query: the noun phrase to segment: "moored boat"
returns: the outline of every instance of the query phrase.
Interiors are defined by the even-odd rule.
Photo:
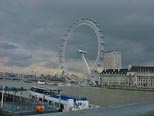
[[[55,103],[59,104],[59,109],[62,111],[74,111],[78,110],[89,109],[89,100],[88,102],[87,98],[72,97],[73,96],[61,95],[60,92],[62,90],[56,89],[58,90],[52,90],[44,88],[33,86],[32,88],[31,86],[30,92],[30,96],[33,98],[37,98],[37,100],[49,102],[47,103]]]
[[[44,81],[39,80],[37,83],[41,85],[45,85],[47,83]]]

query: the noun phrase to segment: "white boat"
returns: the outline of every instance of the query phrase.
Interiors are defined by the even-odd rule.
[[[58,83],[57,86],[66,86],[62,83]]]
[[[88,102],[87,98],[81,98],[69,96],[63,95],[60,94],[60,90],[51,90],[47,89],[34,86],[32,87],[31,87],[30,91],[30,95],[33,99],[34,97],[37,98],[39,100],[44,100],[48,103],[55,103],[59,104],[59,107],[60,111],[74,111],[78,110],[89,109],[89,100]]]
[[[71,86],[71,84],[69,83],[63,84],[65,83],[58,83],[57,86]]]
[[[38,84],[45,85],[47,83],[44,81],[39,81],[41,80],[37,81]]]
[[[67,83],[66,86],[71,86],[71,84],[69,83]]]

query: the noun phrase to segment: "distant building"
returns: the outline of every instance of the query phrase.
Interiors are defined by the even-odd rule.
[[[140,87],[154,87],[154,67],[148,66],[131,66],[127,75],[128,75],[128,84],[130,85],[134,85]]]
[[[130,86],[134,86],[140,88],[154,88],[154,67],[148,66],[130,66],[126,69],[104,69],[100,74],[100,81],[101,85],[106,86],[110,85],[115,86],[119,85],[123,86],[121,85]]]
[[[128,84],[128,79],[127,72],[128,74],[128,69],[105,69],[101,72],[100,76],[101,75],[100,79],[100,83],[104,86],[111,86],[109,85],[114,86],[118,86],[116,85],[121,86],[123,86]]]
[[[121,52],[117,51],[110,51],[105,53],[104,58],[103,65],[104,69],[121,69]]]

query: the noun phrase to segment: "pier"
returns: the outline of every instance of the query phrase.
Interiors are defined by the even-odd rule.
[[[53,103],[49,104],[44,101],[40,102],[36,102],[37,100],[37,98],[32,99],[22,96],[22,91],[26,91],[27,90],[23,88],[19,88],[11,87],[9,88],[5,87],[3,97],[3,106],[0,107],[0,116],[20,116],[31,115],[43,113],[49,113],[58,112],[59,110],[59,105],[57,105]],[[16,91],[17,92],[20,91],[21,91],[21,94],[20,95],[16,95]],[[2,99],[2,92],[0,92],[0,99]],[[44,108],[42,110],[38,110],[39,106],[40,107]],[[13,91],[13,95],[12,93]]]

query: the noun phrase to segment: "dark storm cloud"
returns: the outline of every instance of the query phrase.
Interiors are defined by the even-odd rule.
[[[2,60],[0,60],[3,65],[8,66],[15,66],[22,67],[26,67],[30,65],[31,65],[32,61],[32,55],[31,55],[25,51],[20,47],[14,43],[5,41],[1,41],[3,42],[0,42],[0,59]]]
[[[15,43],[14,45],[0,45],[4,49],[16,49],[16,44],[19,44],[24,49],[28,50],[29,54],[33,54],[34,62],[44,62],[44,66],[48,67],[52,66],[47,64],[53,64],[53,68],[56,67],[58,59],[59,46],[63,35],[71,24],[77,19],[81,17],[90,17],[96,20],[101,26],[103,30],[105,37],[105,50],[112,50],[116,49],[122,52],[123,62],[124,66],[127,66],[128,64],[143,65],[150,62],[153,62],[154,54],[153,50],[154,50],[153,44],[154,40],[154,36],[153,32],[154,28],[154,1],[152,0],[144,1],[146,0],[80,0],[54,0],[56,1],[50,0],[15,0],[17,1],[9,0],[0,0],[0,32],[1,40],[4,41],[6,40]],[[86,49],[89,54],[87,54],[90,60],[94,59],[96,54],[95,52],[98,47],[88,47],[91,46],[96,46],[97,42],[95,37],[93,40],[89,39],[94,37],[93,31],[88,31],[80,29],[82,31],[77,31],[74,37],[74,41],[70,41],[68,45],[69,49],[71,49],[66,52],[73,52],[69,55],[70,59],[76,59],[81,57],[76,55],[75,55],[74,51],[79,48]],[[14,60],[10,60],[9,64],[13,63],[22,66],[20,60],[19,56],[19,62],[14,62]],[[43,56],[46,50],[46,54],[50,54],[47,60]],[[24,57],[31,60],[31,55],[29,55]],[[32,62],[28,60],[28,65],[23,66],[28,66]],[[4,50],[0,49],[0,53]],[[55,60],[50,61],[50,58]]]

